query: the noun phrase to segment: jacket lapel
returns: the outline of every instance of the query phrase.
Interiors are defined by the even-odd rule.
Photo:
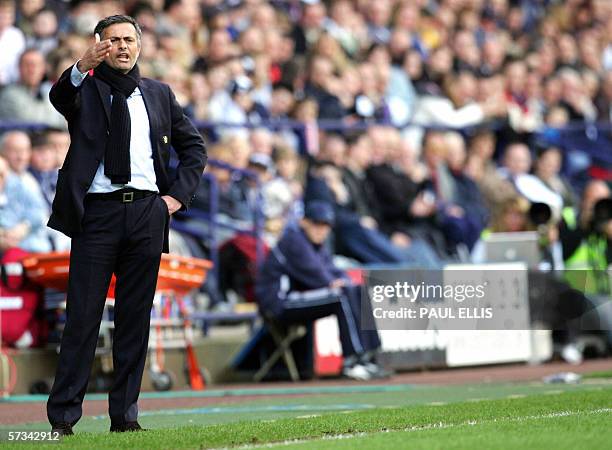
[[[111,91],[110,86],[94,77],[93,77],[102,103],[104,108],[108,124],[110,124],[110,111],[111,95]]]
[[[156,98],[149,88],[146,84],[141,82],[138,86],[141,92],[147,113],[149,121],[150,133],[150,138],[152,150],[154,154],[157,153],[157,143],[158,127],[156,112],[158,110],[156,102]]]

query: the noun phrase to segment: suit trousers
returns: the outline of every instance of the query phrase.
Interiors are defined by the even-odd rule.
[[[161,257],[165,227],[169,217],[167,206],[157,193],[129,203],[86,196],[82,230],[72,238],[66,312],[67,318],[62,337],[58,365],[54,382],[47,404],[47,415],[51,424],[64,423],[75,424],[82,415],[82,405],[94,359],[100,325],[108,289],[113,272],[116,276],[113,345],[113,381],[109,394],[109,414],[113,425],[137,420],[137,405],[148,346],[150,315]]]

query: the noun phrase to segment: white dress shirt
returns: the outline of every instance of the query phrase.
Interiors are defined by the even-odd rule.
[[[127,99],[127,103],[130,115],[131,121],[130,158],[131,180],[126,184],[111,184],[110,180],[104,173],[104,160],[101,161],[93,181],[87,193],[106,193],[128,187],[140,190],[159,192],[156,182],[156,175],[154,170],[152,150],[150,138],[150,127],[147,113],[141,91],[137,87]],[[82,83],[89,72],[81,73],[75,63],[71,72],[71,82],[76,88]],[[112,102],[112,95],[110,101]]]
[[[22,31],[14,26],[10,26],[0,33],[0,47],[2,50],[0,53],[0,86],[18,81],[19,77],[19,73],[18,64],[20,55],[25,49],[25,38]]]

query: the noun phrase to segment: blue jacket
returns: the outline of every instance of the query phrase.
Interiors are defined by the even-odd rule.
[[[347,276],[343,271],[334,266],[331,253],[324,245],[316,246],[310,242],[301,228],[297,224],[286,228],[285,232],[274,248],[269,253],[261,268],[256,281],[255,296],[262,312],[268,312],[276,315],[280,313],[287,294],[292,291],[303,291],[328,287],[333,280]]]
[[[9,174],[6,180],[4,191],[0,191],[0,229],[9,229],[25,221],[29,223],[30,227],[30,233],[19,243],[19,247],[25,251],[34,252],[46,252],[51,251],[51,245],[45,224],[48,216],[48,207],[40,190],[34,191],[26,187],[16,174]]]

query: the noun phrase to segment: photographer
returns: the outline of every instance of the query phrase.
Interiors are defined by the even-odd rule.
[[[531,204],[528,213],[529,222],[534,229],[538,232],[540,250],[542,259],[539,267],[541,271],[558,270],[562,270],[564,267],[562,248],[559,239],[559,224],[560,218],[554,214],[550,206],[545,203],[540,203],[536,202]]]
[[[610,195],[610,189],[604,181],[594,180],[587,184],[583,194],[578,218],[575,223],[566,220],[561,223],[560,233],[566,270],[587,270],[591,275],[587,281],[587,285],[582,286],[585,292],[608,295],[610,294],[609,280],[605,272],[612,261],[612,247],[610,243],[612,236],[612,199]]]
[[[578,218],[573,224],[571,220],[563,220],[560,227],[560,233],[566,269],[572,271],[586,271],[580,278],[575,273],[567,280],[575,287],[587,293],[605,295],[610,295],[609,277],[605,271],[612,262],[612,247],[609,243],[612,239],[612,200],[609,187],[602,181],[594,180],[587,185],[584,191]]]
[[[541,259],[538,266],[541,271],[559,270],[563,268],[562,250],[559,241],[559,233],[557,220],[550,206],[544,203],[530,203],[524,197],[515,196],[502,202],[493,209],[489,226],[482,232],[471,253],[471,259],[473,263],[482,263],[486,262],[485,242],[491,233],[538,231],[539,237],[539,246],[541,254]]]
[[[584,350],[580,344],[582,325],[579,321],[587,311],[591,309],[592,303],[577,289],[573,289],[550,269],[559,270],[563,268],[562,250],[559,240],[558,221],[549,206],[543,203],[530,203],[522,197],[515,197],[502,202],[493,212],[489,227],[483,231],[481,238],[476,244],[472,252],[472,262],[477,263],[486,262],[485,242],[491,233],[538,231],[541,257],[537,270],[529,270],[528,275],[530,316],[532,323],[553,330],[553,339],[561,357],[572,364],[578,364],[582,362]],[[597,325],[591,329],[600,329]]]

